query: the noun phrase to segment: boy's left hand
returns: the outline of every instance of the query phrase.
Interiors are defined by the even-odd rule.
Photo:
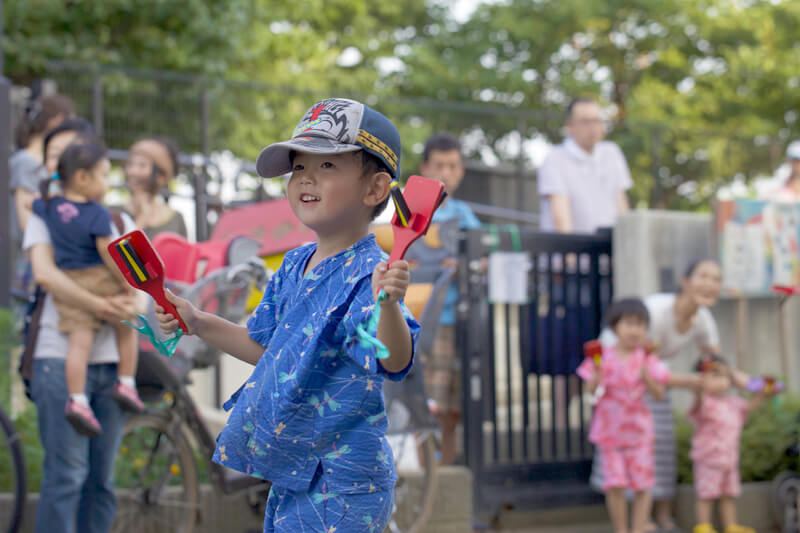
[[[409,284],[409,266],[407,262],[403,260],[397,260],[387,267],[386,263],[382,262],[377,265],[373,273],[372,282],[373,295],[376,299],[381,289],[385,290],[387,297],[381,303],[381,305],[395,303],[404,297]]]

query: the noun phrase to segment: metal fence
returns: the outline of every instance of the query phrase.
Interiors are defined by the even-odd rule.
[[[515,240],[508,232],[495,237],[486,230],[469,231],[463,242],[458,284],[460,296],[457,326],[457,347],[463,359],[464,435],[466,461],[475,478],[475,506],[478,511],[495,511],[501,506],[521,504],[530,509],[600,501],[600,495],[592,492],[588,484],[592,455],[591,447],[587,440],[591,409],[581,383],[573,373],[582,359],[582,344],[599,334],[602,313],[612,297],[611,232],[580,236],[567,236],[523,230]],[[527,277],[527,303],[520,305],[489,302],[487,278],[480,259],[495,251],[511,251],[519,247],[531,260]]]

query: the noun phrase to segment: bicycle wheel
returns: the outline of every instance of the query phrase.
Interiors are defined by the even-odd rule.
[[[0,492],[10,493],[13,498],[13,504],[9,507],[8,514],[0,513],[0,531],[6,531],[10,533],[16,533],[21,527],[26,497],[26,482],[24,460],[21,446],[19,440],[19,435],[4,410],[0,407]]]
[[[433,432],[428,431],[411,440],[417,445],[420,456],[420,463],[421,473],[407,472],[401,472],[394,493],[395,499],[393,513],[387,528],[393,533],[418,533],[424,529],[433,511],[434,501],[438,483],[438,470],[437,447]],[[396,460],[402,452],[396,454]]]
[[[174,427],[166,417],[145,414],[131,417],[125,425],[123,437],[115,467],[115,483],[119,504],[112,531],[116,533],[159,531],[191,533],[197,521],[199,512],[197,468],[191,447],[182,433]]]
[[[796,533],[800,532],[800,518],[798,506],[798,499],[800,496],[800,475],[794,472],[788,472],[781,472],[773,481],[771,489],[772,495],[771,499],[773,506],[774,516],[781,527],[782,533]]]

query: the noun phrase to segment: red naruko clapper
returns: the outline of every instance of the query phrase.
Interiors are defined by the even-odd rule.
[[[172,314],[179,322],[179,326],[185,333],[188,329],[173,304],[166,299],[164,285],[164,264],[161,258],[153,247],[148,237],[140,230],[135,230],[111,242],[108,246],[109,253],[128,282],[132,287],[147,292],[168,314]]]
[[[603,347],[601,341],[597,340],[592,340],[584,343],[583,347],[585,358],[592,359],[596,366],[600,366],[602,361],[602,353]]]
[[[397,188],[396,181],[392,185],[392,197],[396,209],[392,220],[394,243],[387,264],[403,259],[410,245],[428,231],[435,211],[446,197],[444,186],[440,181],[413,175],[408,180],[402,194]]]

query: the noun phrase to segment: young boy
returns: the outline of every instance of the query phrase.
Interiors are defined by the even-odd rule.
[[[371,219],[385,207],[390,192],[390,180],[398,176],[401,146],[399,134],[388,118],[360,103],[342,99],[328,99],[314,105],[302,118],[290,140],[265,147],[257,161],[257,170],[263,178],[291,174],[286,191],[294,214],[317,234],[316,242],[288,252],[245,328],[193,308],[189,302],[168,294],[190,331],[237,358],[255,365],[254,373],[224,406],[233,409],[227,424],[218,437],[215,462],[273,483],[266,510],[264,532],[383,531],[391,513],[396,476],[391,449],[385,437],[387,423],[382,390],[383,379],[401,380],[410,368],[419,326],[401,302],[409,281],[408,264],[400,260],[386,267],[382,253],[368,229]],[[165,332],[175,331],[178,322],[159,308],[158,318]],[[380,358],[375,337],[388,349],[388,357]],[[380,318],[375,326],[369,319],[380,309]],[[385,299],[376,298],[381,288],[385,291]]]
[[[456,458],[456,427],[459,422],[462,404],[461,387],[460,356],[456,353],[455,338],[455,307],[459,296],[455,282],[448,288],[431,356],[425,360],[425,378],[426,392],[433,404],[433,410],[439,420],[442,429],[441,464],[452,464]],[[461,229],[480,228],[480,223],[466,203],[453,197],[465,175],[460,141],[450,133],[435,133],[425,143],[420,171],[422,176],[439,180],[444,184],[448,197],[434,214],[433,223],[457,219]]]

